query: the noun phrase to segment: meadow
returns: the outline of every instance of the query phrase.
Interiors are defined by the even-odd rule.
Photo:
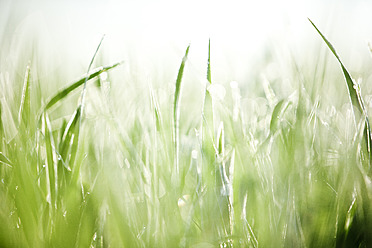
[[[80,76],[75,80],[60,67],[46,77],[35,53],[27,59],[16,53],[17,63],[2,64],[0,74],[0,247],[370,247],[372,243],[371,133],[368,117],[372,92],[370,81],[370,68],[364,67],[350,73],[332,45],[314,24],[314,40],[319,43],[319,52],[306,62],[300,62],[290,56],[284,57],[272,55],[259,65],[248,86],[242,82],[232,81],[216,84],[214,79],[213,40],[206,41],[205,56],[204,79],[195,83],[187,59],[193,48],[192,44],[185,49],[173,71],[166,70],[153,75],[144,75],[131,64],[131,58],[106,64],[100,46],[104,46],[104,39],[98,46],[88,67],[80,71]]]

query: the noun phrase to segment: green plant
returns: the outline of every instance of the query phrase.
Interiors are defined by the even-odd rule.
[[[224,86],[227,94],[223,100],[213,95],[217,85],[212,78],[211,41],[208,45],[206,84],[202,88],[187,77],[187,58],[192,51],[187,48],[175,79],[174,91],[165,88],[166,96],[162,97],[154,83],[142,82],[141,77],[113,76],[120,63],[91,70],[98,48],[84,76],[50,95],[43,92],[43,87],[54,80],[67,80],[56,78],[38,78],[38,69],[30,61],[22,81],[10,76],[1,86],[0,93],[20,88],[19,95],[13,98],[8,94],[0,94],[0,222],[0,247],[291,247],[369,247],[371,243],[371,202],[370,169],[371,165],[370,132],[367,105],[363,102],[362,85],[355,83],[331,44],[313,23],[312,23],[340,64],[346,81],[348,91],[332,92],[327,88],[338,82],[337,73],[326,70],[327,60],[322,61],[324,68],[304,67],[292,59],[287,64],[282,57],[268,62],[282,65],[278,81],[263,72],[258,85],[246,87],[236,82]],[[329,99],[332,93],[339,95],[338,99]],[[194,92],[190,97],[185,90],[191,88]],[[246,97],[247,87],[253,97]],[[352,104],[344,104],[346,96]],[[279,89],[288,88],[288,94]],[[192,105],[195,100],[202,105]],[[199,91],[201,99],[196,99]]]

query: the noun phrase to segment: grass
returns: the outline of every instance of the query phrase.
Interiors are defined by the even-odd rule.
[[[87,73],[75,81],[49,93],[44,88],[52,78],[38,78],[38,69],[33,62],[22,64],[10,71],[1,71],[0,134],[0,247],[370,247],[372,243],[371,180],[371,140],[367,106],[363,99],[372,92],[363,92],[365,85],[355,82],[331,44],[312,22],[311,23],[340,64],[347,88],[340,88],[339,73],[327,68],[328,59],[321,62],[324,68],[304,68],[292,59],[277,79],[268,79],[271,75],[263,75],[255,89],[249,89],[254,97],[244,97],[244,86],[236,82],[225,85],[226,95],[222,101],[218,96],[218,85],[212,80],[213,72],[210,40],[208,45],[206,84],[193,88],[184,86],[193,82],[182,76],[189,74],[187,58],[192,46],[187,48],[178,71],[174,71],[174,92],[167,88],[165,98],[153,82],[144,87],[134,87],[123,82],[120,63],[91,69],[95,54]],[[16,77],[19,67],[26,68],[23,79]],[[146,85],[134,76],[130,81],[137,85]],[[5,92],[20,92],[14,96]],[[289,93],[283,93],[282,88],[288,89]]]

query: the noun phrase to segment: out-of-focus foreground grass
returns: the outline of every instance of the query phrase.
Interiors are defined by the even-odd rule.
[[[100,52],[95,62],[96,68],[85,74],[83,68],[77,80],[64,73],[70,62],[46,72],[37,53],[26,53],[22,50],[15,54],[2,49],[2,62],[0,74],[0,224],[0,247],[274,247],[369,247],[372,243],[371,176],[365,120],[371,98],[372,90],[369,86],[370,69],[362,67],[351,73],[358,76],[355,88],[361,92],[355,106],[351,105],[354,89],[348,90],[336,60],[315,31],[314,38],[321,48],[314,55],[303,62],[276,52],[275,48],[269,49],[263,62],[256,66],[257,72],[244,82],[227,81],[216,84],[213,75],[213,45],[205,48],[205,68],[196,68],[205,71],[205,81],[193,78],[187,59],[190,47],[179,58],[181,66],[173,71],[150,75],[134,69],[130,57],[121,65],[110,66]],[[358,107],[362,99],[365,103],[365,112],[360,112]],[[86,96],[80,97],[87,79]]]

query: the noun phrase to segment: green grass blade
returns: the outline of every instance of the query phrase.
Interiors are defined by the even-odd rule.
[[[160,131],[162,127],[162,118],[161,113],[159,108],[159,104],[156,98],[155,98],[153,90],[152,89],[150,90],[152,105],[153,103],[154,112],[155,122],[155,126],[157,131]]]
[[[200,130],[200,141],[202,158],[200,167],[199,178],[201,185],[205,184],[208,187],[216,187],[216,179],[218,179],[218,174],[216,162],[216,154],[218,154],[218,143],[219,139],[217,139],[217,145],[214,144],[215,140],[213,108],[213,103],[211,95],[208,89],[212,84],[211,77],[210,41],[209,39],[208,46],[207,73],[206,77],[207,81],[205,85],[204,95],[204,99],[202,107],[202,118]],[[209,215],[208,211],[202,210],[201,215],[204,217]],[[223,148],[220,145],[219,148]]]
[[[73,133],[73,137],[71,137],[70,150],[69,159],[68,164],[72,166],[72,170],[73,174],[71,179],[71,183],[76,183],[80,172],[80,165],[78,166],[74,165],[77,158],[79,145],[80,130],[82,121],[81,114],[82,116],[81,109],[81,105],[77,108],[76,119],[74,120],[75,124],[74,131],[72,128]]]
[[[289,102],[284,99],[282,99],[276,104],[273,110],[271,119],[270,124],[270,130],[273,135],[277,130],[279,127],[279,123],[282,116],[288,107],[289,106]]]
[[[60,127],[58,136],[59,142],[59,147],[58,145],[59,149],[61,146],[60,146],[62,143],[63,137],[66,130],[67,124],[68,124],[66,119],[64,118]]]
[[[57,162],[54,143],[51,126],[50,121],[48,115],[44,112],[43,119],[43,128],[45,140],[46,160],[46,170],[47,182],[49,182],[49,189],[48,189],[50,196],[51,204],[55,207],[57,207],[57,202],[58,180],[57,169],[56,160]]]
[[[332,45],[320,31],[313,22],[309,19],[310,22],[320,35],[329,48],[332,52],[338,61],[342,69],[348,89],[349,95],[350,100],[353,106],[357,108],[360,112],[360,113],[364,115],[366,125],[364,135],[366,143],[369,156],[370,170],[372,166],[372,160],[371,137],[371,130],[368,116],[364,102],[361,93],[360,85],[355,83],[350,74],[346,68],[343,64],[335,49]]]
[[[228,181],[225,174],[224,151],[224,145],[225,147],[224,140],[225,140],[224,135],[224,129],[223,122],[221,122],[217,133],[217,146],[216,153],[217,161],[218,171],[216,174],[216,187],[220,187],[224,188]]]
[[[213,119],[213,113],[212,98],[208,90],[208,84],[205,94],[204,105],[203,112],[207,128],[210,129],[207,131],[212,131],[214,126]],[[211,77],[211,68],[210,49],[210,40],[209,38],[208,48],[208,52],[207,71],[207,80],[209,83],[210,84],[212,84]]]
[[[88,79],[88,74],[93,63],[96,56],[103,41],[105,35],[103,35],[100,41],[92,58],[88,67],[87,71],[87,75],[84,81],[84,86],[81,95],[81,103],[80,103],[82,106],[81,110],[83,111],[84,107],[85,94],[86,90],[86,86]]]
[[[1,151],[0,154],[0,163],[2,163],[8,166],[12,167],[12,163]]]
[[[175,172],[178,176],[179,174],[179,126],[180,110],[179,101],[180,103],[181,87],[181,83],[183,75],[185,65],[189,51],[190,45],[189,45],[186,50],[185,54],[182,60],[178,73],[176,81],[176,86],[175,91],[173,115],[174,129],[174,134],[175,154],[176,152],[175,161]]]
[[[356,91],[354,90],[354,86],[355,84],[351,76],[344,65],[343,64],[334,47],[333,46],[321,32],[311,20],[309,19],[310,22],[317,31],[327,45],[338,61],[342,69],[345,79],[349,93],[350,100],[352,104],[362,112],[363,112],[360,105],[358,103]]]
[[[3,144],[3,142],[5,138],[4,128],[3,124],[2,109],[2,104],[0,100],[0,150],[2,150]]]
[[[68,163],[73,166],[75,163],[75,162],[77,155],[78,149],[81,124],[82,119],[81,116],[81,106],[79,106],[76,111],[75,119],[73,120],[74,122],[74,127],[75,128],[71,129],[73,133],[73,136],[71,136],[70,151],[69,157],[70,156]],[[75,168],[70,168],[73,169]]]
[[[223,122],[221,122],[218,130],[217,139],[218,140],[217,149],[218,153],[216,154],[222,158],[224,155],[224,129]]]
[[[50,109],[54,105],[62,100],[68,95],[79,87],[83,85],[84,85],[85,82],[98,76],[102,73],[112,69],[121,64],[121,62],[114,64],[110,66],[102,67],[94,69],[93,71],[84,76],[80,79],[67,87],[61,90],[55,95],[48,100],[43,109],[43,111]]]
[[[229,217],[230,231],[230,235],[233,235],[234,233],[234,226],[235,220],[234,215],[235,217],[234,210],[234,196],[233,189],[234,191],[233,184],[234,179],[235,161],[235,149],[233,149],[231,154],[230,161],[229,169],[228,182],[229,182],[228,187],[228,194],[229,208],[228,206],[229,212]]]
[[[208,58],[207,73],[207,79],[210,84],[211,84],[212,80],[211,82],[211,72],[210,57],[210,40],[209,38],[208,49]]]
[[[206,85],[205,93],[202,112],[202,116],[204,125],[202,125],[202,130],[203,144],[205,145],[204,150],[211,155],[211,159],[214,155],[212,151],[214,150],[214,128],[213,107],[212,98],[210,93],[208,90],[208,86],[210,85]],[[210,45],[210,40],[209,38],[208,49],[207,74],[207,81],[211,84],[212,84],[211,77],[211,72]]]
[[[74,164],[76,158],[79,145],[79,139],[82,120],[81,116],[83,115],[84,105],[85,101],[86,87],[87,82],[89,79],[89,73],[90,69],[99,50],[101,45],[104,38],[104,34],[101,39],[91,60],[87,70],[87,74],[85,78],[81,80],[83,85],[83,89],[81,93],[81,101],[76,111],[71,123],[70,128],[66,132],[66,136],[64,135],[67,139],[68,145],[70,148],[69,161],[68,163],[72,165]],[[73,171],[72,180],[76,179],[81,167],[78,167]],[[63,147],[63,155],[66,162],[67,156],[67,142]],[[110,67],[109,69],[114,68],[121,63],[117,63]],[[108,69],[104,70],[101,70],[99,74],[95,75],[97,76],[101,73],[108,70]],[[69,170],[70,168],[65,163],[65,167]]]
[[[21,98],[21,102],[19,111],[18,120],[19,125],[23,124],[21,123],[27,124],[29,123],[30,111],[30,64],[29,64],[26,69],[25,75],[23,88]]]
[[[69,153],[67,152],[71,151],[71,155],[70,159],[75,157],[76,150],[71,150],[71,148],[75,145],[74,142],[74,138],[77,134],[78,136],[78,131],[77,127],[80,121],[81,115],[81,109],[79,106],[71,118],[66,127],[63,134],[59,150],[61,158],[59,165],[63,165],[68,171],[71,171],[71,166],[73,161],[69,160]]]

